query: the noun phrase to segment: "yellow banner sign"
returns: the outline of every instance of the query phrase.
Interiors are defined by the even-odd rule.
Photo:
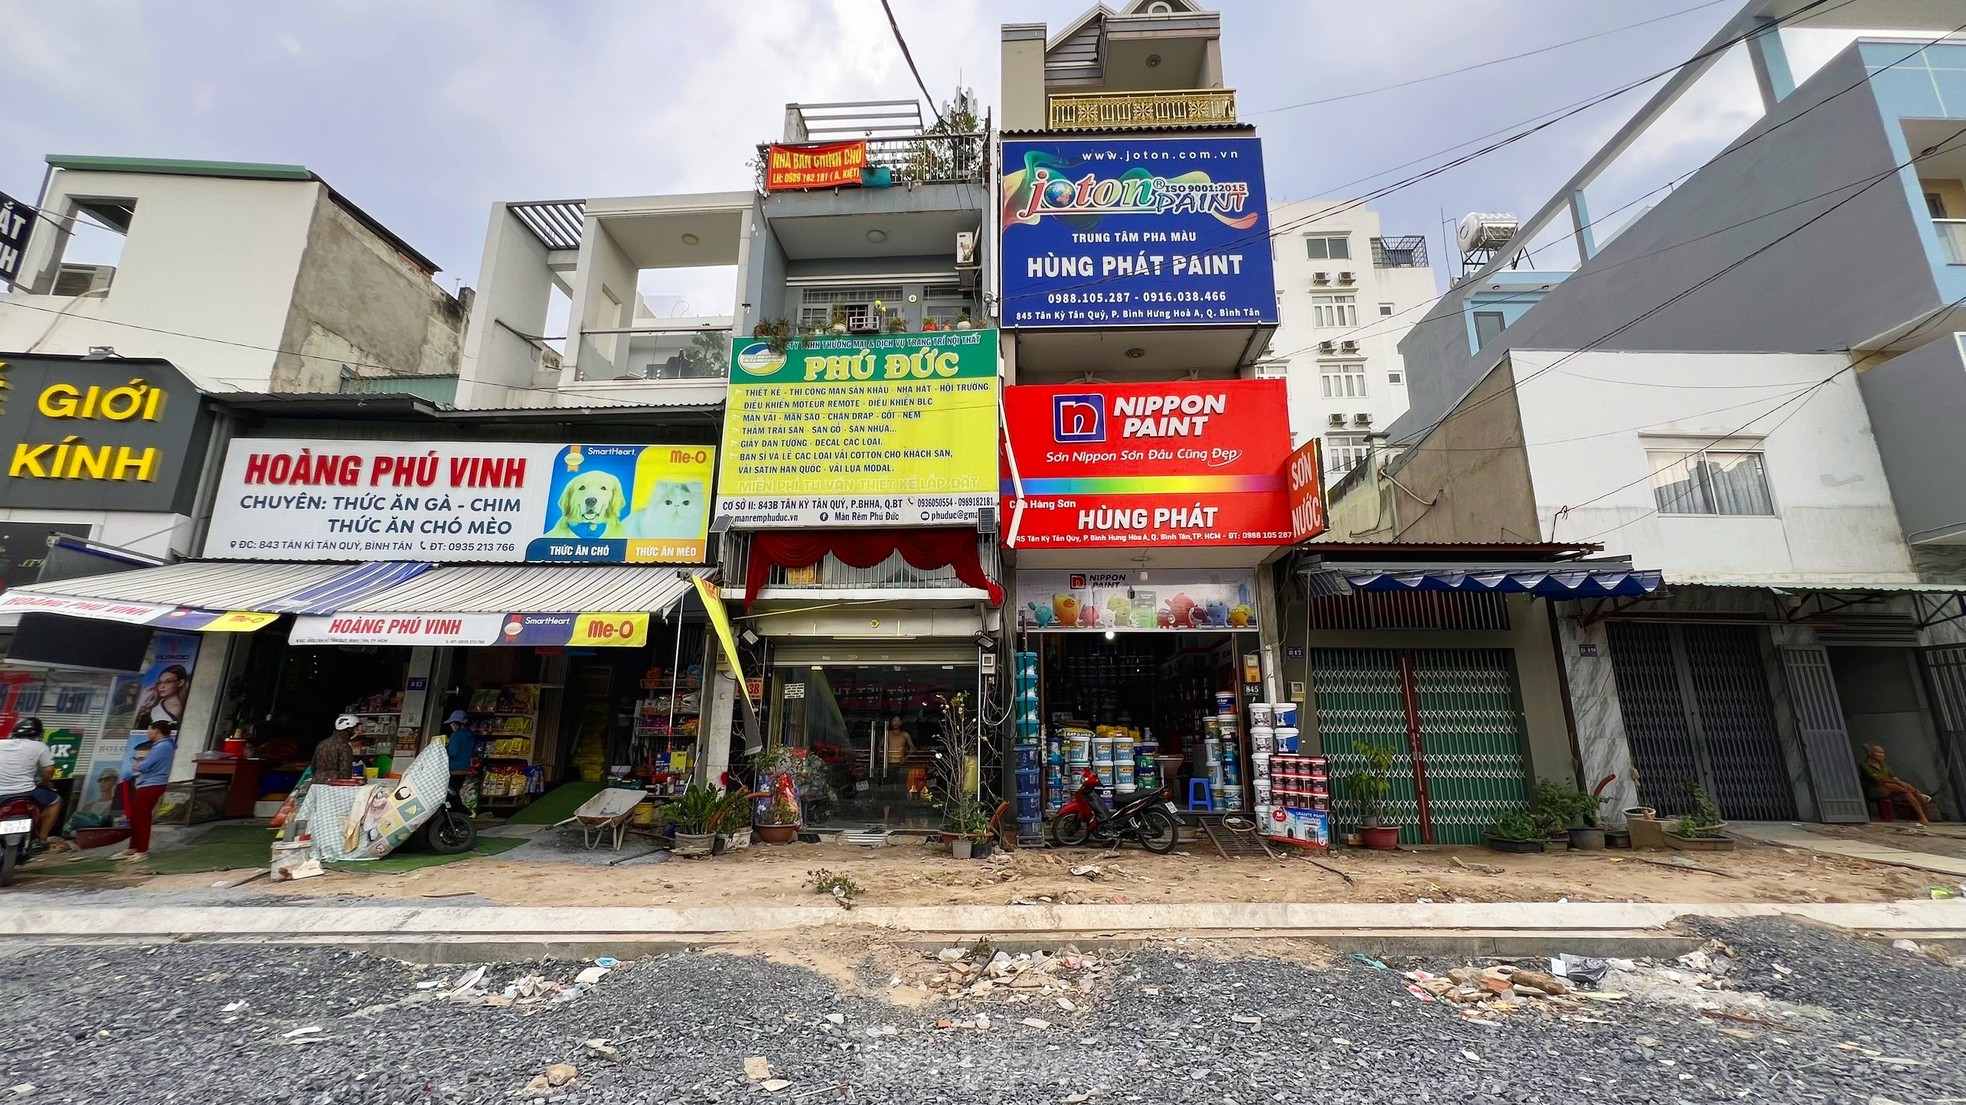
[[[210,623],[201,627],[203,632],[252,632],[278,619],[278,614],[243,611],[228,611]]]
[[[582,613],[575,618],[568,647],[639,647],[647,643],[650,616],[647,612],[635,613]]]

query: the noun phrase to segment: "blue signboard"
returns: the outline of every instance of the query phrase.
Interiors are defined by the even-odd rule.
[[[1005,328],[1168,326],[1276,323],[1277,311],[1260,142],[1255,138],[1101,139],[1004,142],[1001,215],[1002,317]]]

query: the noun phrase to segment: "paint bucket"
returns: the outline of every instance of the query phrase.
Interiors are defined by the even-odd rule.
[[[1221,721],[1218,715],[1210,715],[1204,718],[1204,737],[1213,738],[1220,736],[1221,726]]]
[[[1299,705],[1293,702],[1272,703],[1272,708],[1276,727],[1281,728],[1298,726]]]
[[[1259,808],[1271,801],[1273,793],[1271,780],[1258,775],[1250,784],[1254,799]]]
[[[1275,835],[1272,823],[1274,816],[1274,807],[1266,803],[1259,797],[1254,809],[1254,817],[1257,827],[1257,833],[1265,835]]]
[[[1232,739],[1239,730],[1239,718],[1234,715],[1224,715],[1217,718],[1219,734],[1226,739]]]
[[[1275,752],[1285,754],[1295,754],[1299,752],[1299,730],[1293,727],[1282,727],[1275,730]]]
[[[1044,749],[1036,745],[1018,745],[1016,749],[1016,766],[1020,773],[1026,770],[1035,771],[1041,767]]]
[[[1016,773],[1016,780],[1017,792],[1021,794],[1028,793],[1035,794],[1039,792],[1042,777],[1040,769],[1034,767],[1027,769],[1020,768]]]
[[[1107,736],[1095,736],[1090,740],[1091,762],[1096,765],[1111,765],[1114,761],[1114,738]]]
[[[1272,752],[1277,750],[1274,729],[1264,726],[1252,726],[1250,733],[1252,749],[1257,752]]]
[[[1218,715],[1233,715],[1238,712],[1237,703],[1237,695],[1233,692],[1216,692],[1215,698]]]
[[[1082,729],[1068,729],[1063,732],[1063,743],[1066,764],[1076,768],[1081,768],[1091,764],[1091,745],[1092,737],[1090,732]]]
[[[1220,788],[1217,793],[1217,804],[1220,809],[1232,811],[1239,811],[1243,809],[1243,788],[1238,785],[1228,785]]]
[[[1042,805],[1040,797],[1036,794],[1025,795],[1019,794],[1017,801],[1018,821],[1027,822],[1039,820],[1042,815]]]
[[[1258,751],[1253,753],[1250,758],[1252,773],[1252,778],[1268,778],[1271,773],[1271,753]]]
[[[1129,791],[1134,788],[1136,779],[1135,763],[1130,759],[1117,759],[1114,765],[1114,784],[1116,789],[1123,791]]]
[[[1251,703],[1250,708],[1250,724],[1253,732],[1256,727],[1271,727],[1274,723],[1274,716],[1272,704],[1266,703]]]

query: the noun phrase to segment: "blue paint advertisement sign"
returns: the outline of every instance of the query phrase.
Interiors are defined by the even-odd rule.
[[[1254,138],[1104,139],[1006,141],[1003,145],[1001,236],[1003,325],[1008,328],[1223,325],[1276,323],[1277,309],[1260,141]]]

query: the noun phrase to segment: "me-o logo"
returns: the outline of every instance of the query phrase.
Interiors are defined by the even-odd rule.
[[[1061,394],[1053,397],[1054,411],[1054,441],[1061,443],[1105,442],[1106,438],[1106,415],[1103,396],[1096,394]]]

